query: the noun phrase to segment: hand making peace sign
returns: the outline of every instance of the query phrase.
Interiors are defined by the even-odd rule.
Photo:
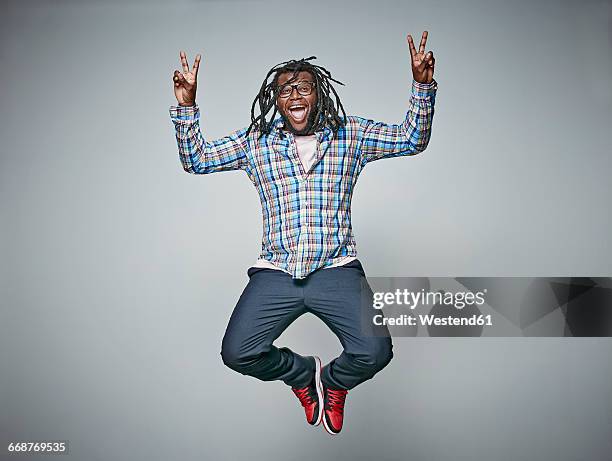
[[[192,69],[190,71],[185,52],[180,51],[180,58],[183,71],[182,73],[177,70],[174,71],[173,79],[174,83],[174,93],[180,106],[193,106],[195,103],[197,84],[197,76],[201,58],[200,54],[196,55]]]
[[[409,33],[407,36],[411,57],[412,71],[414,80],[421,83],[431,83],[433,79],[435,60],[433,56],[433,52],[430,51],[425,54],[425,49],[428,33],[428,31],[424,31],[421,40],[418,52],[416,51],[412,37]]]

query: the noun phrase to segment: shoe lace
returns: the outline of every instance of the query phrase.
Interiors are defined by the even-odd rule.
[[[330,389],[326,389],[327,394],[326,405],[326,409],[333,411],[343,411],[346,396],[349,391],[341,389],[337,390]]]
[[[315,401],[313,397],[312,386],[308,386],[301,389],[292,388],[292,390],[299,400],[304,407],[311,404]]]

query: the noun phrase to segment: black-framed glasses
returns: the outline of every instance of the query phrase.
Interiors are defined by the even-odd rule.
[[[279,97],[283,98],[287,98],[293,93],[293,89],[296,88],[299,94],[303,96],[307,96],[311,94],[315,86],[315,82],[307,81],[303,81],[296,84],[285,84],[279,87],[278,92]]]

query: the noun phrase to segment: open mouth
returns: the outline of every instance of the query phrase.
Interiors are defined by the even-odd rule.
[[[305,121],[307,112],[307,106],[303,104],[292,104],[288,109],[288,113],[295,122],[299,123]]]

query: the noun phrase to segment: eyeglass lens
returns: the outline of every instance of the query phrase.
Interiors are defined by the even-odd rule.
[[[290,96],[293,91],[294,86],[300,95],[306,96],[312,93],[312,86],[313,86],[311,82],[302,82],[298,84],[287,84],[282,86],[280,90],[280,96],[284,97]]]

